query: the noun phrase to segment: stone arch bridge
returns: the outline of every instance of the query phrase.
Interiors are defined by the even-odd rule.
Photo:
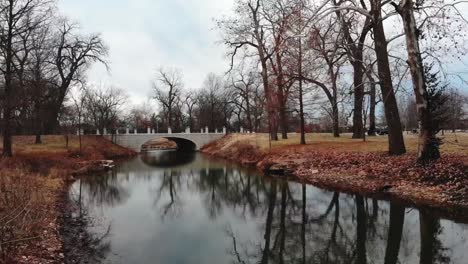
[[[169,129],[168,133],[156,133],[152,130],[148,130],[148,133],[136,133],[138,132],[129,133],[128,129],[126,134],[119,134],[109,135],[104,131],[104,137],[118,145],[131,149],[137,152],[143,152],[142,146],[151,141],[161,139],[167,139],[176,143],[179,150],[190,151],[198,151],[205,145],[221,138],[226,134],[226,130],[224,128],[222,133],[214,132],[216,133],[209,133],[207,129],[199,133],[191,133],[188,129],[183,133],[172,133]]]

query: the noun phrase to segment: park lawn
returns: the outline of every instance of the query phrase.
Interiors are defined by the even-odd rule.
[[[330,133],[308,133],[306,137],[307,148],[312,150],[323,151],[363,152],[384,152],[388,150],[388,136],[383,136],[367,137],[365,142],[361,139],[352,139],[352,134],[348,133],[341,134],[340,138],[334,138]],[[441,147],[442,153],[451,153],[468,154],[468,133],[450,133],[440,135],[444,143]],[[291,132],[286,140],[280,138],[279,141],[271,141],[272,151],[285,148],[296,147],[304,148],[298,144],[300,140],[300,134]],[[243,135],[243,140],[247,140],[250,144],[258,147],[263,151],[268,152],[269,148],[269,138],[268,134],[255,134]],[[411,134],[404,134],[406,148],[408,152],[417,152],[418,146],[418,139],[417,135]]]
[[[79,136],[69,136],[68,148],[67,149],[65,136],[42,136],[42,144],[35,144],[35,137],[31,136],[15,136],[13,139],[13,152],[17,154],[52,154],[59,154],[75,153],[80,151]],[[128,152],[123,148],[109,142],[98,136],[82,136],[82,151],[84,156],[89,155],[104,154],[107,152],[116,154]],[[3,140],[0,144],[0,149],[2,148]]]

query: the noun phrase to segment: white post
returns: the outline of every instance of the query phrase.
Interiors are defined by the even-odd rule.
[[[130,132],[128,126],[126,129],[126,134],[129,134]]]
[[[155,130],[153,128],[151,131],[151,134],[155,134]]]
[[[172,134],[172,130],[169,126],[168,130],[168,134]]]
[[[107,128],[104,128],[103,131],[103,135],[107,135]]]
[[[186,134],[190,134],[191,132],[190,127],[187,127],[185,132]]]
[[[207,133],[209,133],[209,129],[207,125],[205,128],[205,133],[209,134]]]
[[[151,130],[150,127],[147,127],[147,134],[151,134]]]
[[[100,133],[99,129],[96,129],[96,135],[100,135]]]
[[[215,129],[215,133],[217,134],[218,133],[218,129]]]
[[[243,134],[244,132],[244,131],[243,127],[240,127],[240,133]]]
[[[116,135],[119,135],[119,129],[117,127],[116,131]]]
[[[134,130],[134,134],[137,134],[138,132],[136,128]]]
[[[227,132],[226,127],[223,127],[223,134],[227,134]]]
[[[204,133],[204,129],[202,128],[201,127],[201,132],[199,132],[203,134]]]

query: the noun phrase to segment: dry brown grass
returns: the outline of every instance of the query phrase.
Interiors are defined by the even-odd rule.
[[[57,219],[59,215],[55,206],[59,191],[63,185],[63,179],[57,176],[58,171],[54,171],[47,177],[32,173],[28,171],[19,163],[17,167],[2,168],[0,175],[0,264],[3,260],[7,263],[14,263],[19,260],[15,258],[15,252],[30,251],[35,247],[46,244],[50,251],[54,251],[58,252],[61,248],[60,242],[55,235],[58,231]]]
[[[15,136],[13,139],[13,150],[14,154],[34,155],[38,154],[43,155],[48,155],[73,153],[77,153],[80,151],[79,142],[79,136],[70,136],[67,149],[65,136],[43,136],[42,138],[43,144],[34,144],[34,137],[30,136]],[[102,158],[106,158],[106,156],[121,155],[125,155],[129,153],[129,151],[97,136],[82,136],[82,153],[85,158],[98,158],[94,156],[101,156]],[[2,147],[2,142],[0,142],[0,150]]]
[[[353,152],[384,152],[388,150],[388,140],[387,136],[367,137],[365,142],[361,139],[352,139],[352,134],[342,134],[340,138],[335,138],[330,134],[320,134],[315,133],[306,135],[307,147],[315,150]],[[450,153],[468,154],[468,133],[447,133],[442,137],[444,142],[441,148],[441,152]],[[248,142],[252,145],[256,146],[265,151],[269,150],[269,142],[267,134],[246,134],[242,135],[237,135],[237,140]],[[300,135],[292,132],[287,140],[272,141],[272,150],[279,149],[286,147],[304,147],[299,145]],[[418,147],[418,140],[417,135],[405,134],[405,144],[409,152],[416,152]]]
[[[133,152],[115,145],[110,142],[99,137],[87,136],[82,138],[82,151],[80,151],[78,137],[74,136],[69,138],[69,145],[67,149],[65,137],[61,136],[43,136],[43,144],[34,144],[34,137],[25,137],[19,136],[14,138],[13,145],[14,158],[0,159],[0,263],[44,263],[45,259],[54,259],[57,263],[62,261],[60,254],[62,249],[60,238],[58,234],[60,211],[58,207],[66,189],[66,179],[72,171],[79,169],[83,161],[88,161],[106,159],[113,159],[130,156]]]

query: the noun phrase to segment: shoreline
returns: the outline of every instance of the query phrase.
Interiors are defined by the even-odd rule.
[[[268,176],[285,178],[302,183],[308,184],[331,191],[336,191],[404,203],[412,207],[423,207],[437,211],[441,214],[461,221],[468,222],[468,155],[451,153],[442,155],[440,160],[426,167],[416,166],[416,154],[411,152],[401,156],[390,156],[383,152],[363,152],[314,150],[312,145],[291,145],[274,148],[268,152],[253,144],[246,138],[249,136],[229,135],[222,139],[206,146],[202,149],[202,153],[217,158],[226,159],[239,164],[253,166]]]
[[[35,216],[26,235],[35,239],[19,241],[4,250],[6,263],[80,263],[81,258],[89,259],[93,251],[86,229],[88,220],[85,214],[81,220],[71,216],[75,211],[74,205],[68,196],[70,186],[81,177],[105,172],[107,168],[102,165],[102,161],[112,160],[117,162],[136,156],[135,152],[115,145],[107,140],[97,137],[83,137],[85,144],[81,153],[76,149],[76,143],[68,149],[56,146],[57,142],[62,143],[62,137],[44,137],[44,145],[34,145],[30,137],[17,137],[18,150],[13,158],[1,160],[0,165],[2,179],[18,190],[18,195],[30,192],[34,193],[30,198],[32,203],[37,203],[41,208],[32,207],[27,209]],[[2,207],[15,209],[18,205],[10,204],[0,204],[0,210]],[[15,234],[11,239],[20,239],[26,234]],[[36,192],[42,195],[42,192],[47,192],[47,199],[37,196]],[[33,186],[27,182],[36,180],[39,186]],[[13,230],[17,227],[12,226]],[[0,255],[0,264],[2,260]]]

